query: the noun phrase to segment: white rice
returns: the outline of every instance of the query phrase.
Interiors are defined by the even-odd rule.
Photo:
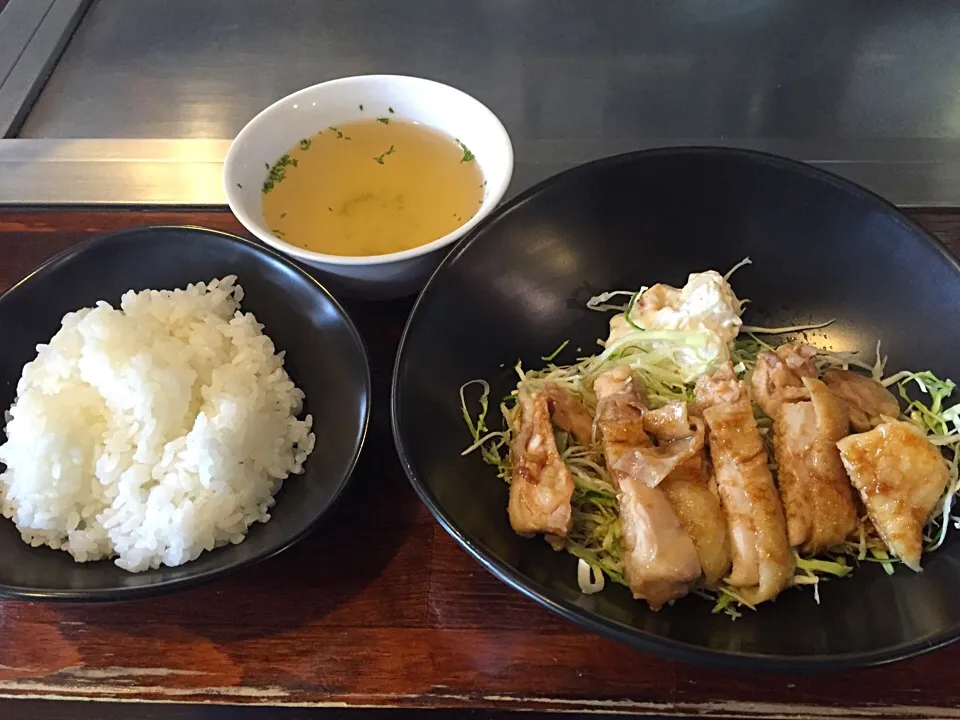
[[[310,416],[298,421],[304,397],[283,368],[283,358],[251,314],[238,311],[243,292],[232,276],[178,290],[127,292],[118,311],[105,302],[64,316],[61,329],[23,370],[14,404],[7,413],[6,443],[0,446],[0,460],[7,468],[0,476],[0,509],[16,523],[25,542],[65,550],[79,563],[116,556],[116,565],[133,572],[185,563],[220,545],[241,542],[253,521],[268,522],[275,495],[286,475],[300,472],[315,443]]]

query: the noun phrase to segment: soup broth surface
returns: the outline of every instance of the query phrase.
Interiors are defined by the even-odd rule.
[[[442,237],[468,221],[481,206],[485,191],[482,173],[470,150],[454,139],[425,125],[383,117],[327,128],[302,140],[269,169],[262,190],[263,214],[271,230],[284,241],[309,250],[333,255],[356,256],[378,255],[411,249]]]

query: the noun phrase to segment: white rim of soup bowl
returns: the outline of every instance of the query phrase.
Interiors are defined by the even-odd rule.
[[[262,110],[247,123],[232,141],[224,160],[222,183],[228,206],[244,227],[259,239],[280,251],[299,259],[332,265],[359,266],[381,265],[419,257],[451,244],[470,231],[500,203],[512,178],[514,163],[514,154],[510,137],[499,118],[481,102],[464,91],[437,81],[414,76],[383,74],[371,74],[338,78],[303,88],[276,101]],[[243,208],[233,189],[232,170],[238,159],[240,141],[262,123],[281,106],[315,92],[319,89],[378,80],[401,84],[417,84],[436,87],[459,95],[476,106],[476,111],[486,117],[496,137],[495,141],[503,147],[506,155],[506,170],[498,179],[491,178],[485,173],[481,162],[480,167],[487,192],[479,209],[468,221],[444,236],[410,249],[381,255],[363,256],[332,255],[308,250],[291,244],[277,237],[248,214]],[[412,122],[419,122],[418,120],[400,117]],[[428,127],[434,127],[428,122],[422,122]]]

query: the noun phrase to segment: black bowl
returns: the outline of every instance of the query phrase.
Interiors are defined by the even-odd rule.
[[[470,440],[462,420],[457,390],[469,379],[490,379],[493,399],[503,397],[514,386],[513,364],[535,367],[565,339],[571,342],[559,360],[575,358],[577,347],[589,352],[606,333],[608,316],[585,310],[586,299],[604,290],[635,289],[661,281],[681,286],[689,272],[727,269],[748,255],[755,264],[737,271],[732,284],[740,297],[751,299],[746,319],[784,325],[838,319],[809,339],[832,348],[858,350],[871,360],[879,338],[893,368],[927,369],[960,380],[960,266],[944,247],[883,200],[842,179],[803,164],[763,154],[716,148],[652,150],[605,159],[558,175],[507,203],[458,245],[426,286],[409,319],[395,369],[392,406],[395,438],[409,479],[441,524],[492,573],[545,606],[593,631],[672,658],[764,669],[873,665],[913,655],[956,639],[960,627],[960,546],[956,532],[946,547],[925,557],[925,569],[919,576],[903,569],[890,578],[876,565],[861,566],[851,578],[822,583],[819,607],[809,591],[792,590],[738,620],[711,614],[711,604],[692,596],[654,614],[618,585],[592,597],[579,593],[574,557],[552,551],[544,541],[519,538],[507,524],[507,488],[477,454],[460,457]]]
[[[316,445],[302,475],[289,477],[279,492],[268,524],[255,523],[242,543],[216,549],[185,565],[131,574],[107,560],[79,565],[66,552],[26,546],[12,522],[0,516],[0,595],[78,601],[121,600],[154,595],[203,582],[278,553],[303,538],[330,507],[349,479],[365,435],[370,407],[370,374],[364,346],[350,318],[324,288],[290,261],[254,243],[230,235],[196,228],[153,227],[132,230],[90,240],[52,259],[0,297],[0,336],[5,350],[0,355],[0,406],[5,409],[12,404],[23,365],[35,357],[37,344],[50,340],[65,313],[104,300],[116,305],[125,290],[182,288],[191,283],[234,274],[245,291],[241,309],[254,313],[279,350],[286,351],[285,366],[293,381],[306,393],[305,412],[313,414]]]

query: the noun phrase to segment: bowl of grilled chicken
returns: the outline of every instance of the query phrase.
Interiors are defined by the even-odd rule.
[[[443,527],[493,574],[559,614],[597,633],[676,659],[768,670],[829,669],[885,663],[941,646],[960,636],[960,532],[954,510],[960,457],[960,395],[951,379],[960,379],[959,263],[946,248],[883,199],[843,179],[808,165],[765,154],[721,148],[670,148],[626,154],[589,163],[551,178],[502,206],[453,250],[421,294],[408,321],[395,367],[392,403],[394,433],[402,463],[417,492]]]

